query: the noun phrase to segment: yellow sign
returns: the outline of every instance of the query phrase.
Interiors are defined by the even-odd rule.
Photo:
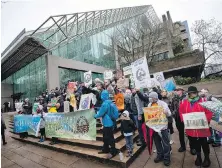
[[[163,111],[165,110],[160,106],[151,106],[153,107],[148,107],[144,108],[144,114],[146,125],[151,128],[155,130],[154,131],[158,132],[162,130],[166,125],[167,127],[168,122],[167,118]]]
[[[119,111],[120,110],[124,110],[124,95],[121,93],[119,93],[115,95],[114,98],[116,105]]]

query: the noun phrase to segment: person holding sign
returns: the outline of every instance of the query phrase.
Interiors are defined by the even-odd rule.
[[[168,130],[168,128],[167,121],[164,127],[163,125],[161,128],[162,129],[157,132],[157,130],[154,130],[153,138],[156,146],[157,152],[157,156],[154,160],[155,163],[160,163],[158,162],[164,161],[164,165],[167,166],[169,166],[171,162],[170,159],[170,153],[171,149],[169,137]],[[163,113],[166,115],[165,118],[171,116],[171,112],[167,104],[164,102],[158,99],[158,94],[155,92],[151,92],[149,95],[149,103],[148,107],[153,107],[158,106],[162,108],[163,109]]]
[[[188,99],[187,99],[180,103],[179,111],[182,122],[184,122],[186,133],[188,135],[190,142],[195,148],[197,155],[197,157],[195,163],[196,166],[208,167],[212,164],[209,157],[210,151],[209,145],[207,141],[207,137],[211,135],[208,124],[210,121],[212,117],[213,113],[206,109],[199,104],[204,101],[206,100],[200,98],[198,95],[198,91],[196,87],[191,85],[188,89]],[[203,149],[204,155],[205,157],[203,162],[202,163],[201,152],[201,148]],[[195,113],[195,117],[189,118],[188,114],[189,115]],[[199,116],[196,115],[199,113]]]

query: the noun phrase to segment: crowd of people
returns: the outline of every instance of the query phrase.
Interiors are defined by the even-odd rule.
[[[145,121],[143,111],[144,107],[160,106],[163,108],[168,120],[168,125],[159,132],[154,131],[153,138],[156,148],[157,157],[154,160],[155,163],[163,162],[165,166],[169,166],[171,162],[171,153],[173,141],[172,136],[174,132],[174,121],[179,134],[180,147],[177,152],[182,152],[186,151],[185,136],[189,138],[190,153],[197,156],[195,163],[196,166],[209,167],[211,163],[209,156],[210,152],[209,143],[212,143],[213,148],[221,145],[221,138],[217,135],[217,131],[210,129],[199,129],[185,130],[183,119],[183,114],[195,112],[204,112],[209,124],[213,114],[208,110],[202,107],[200,103],[204,101],[217,101],[216,98],[212,97],[207,89],[203,89],[199,92],[195,86],[190,86],[186,92],[182,87],[178,87],[172,92],[168,92],[159,88],[145,89],[141,90],[136,88],[129,88],[119,89],[116,84],[116,80],[108,80],[102,81],[97,78],[92,86],[85,86],[85,84],[80,82],[76,82],[76,86],[72,94],[67,94],[67,86],[60,89],[58,87],[50,91],[47,90],[34,100],[40,104],[37,110],[38,113],[47,112],[51,113],[64,111],[64,102],[67,101],[70,103],[70,112],[78,110],[81,96],[83,94],[93,93],[95,100],[92,100],[90,107],[95,109],[95,119],[101,118],[103,133],[103,147],[99,154],[108,154],[107,158],[112,158],[120,152],[116,149],[114,135],[113,131],[117,125],[115,123],[120,114],[121,126],[121,131],[126,141],[126,147],[128,151],[127,157],[133,156],[133,136],[136,129],[138,130],[139,136],[137,143],[138,146],[147,146],[142,127]],[[124,96],[124,109],[118,109],[113,98],[116,93],[122,93]],[[27,97],[24,102],[22,108],[18,113],[32,114],[32,105]],[[45,128],[44,118],[42,114],[40,133],[41,131],[41,142],[43,142],[45,137],[44,126]],[[58,142],[56,138],[52,138],[52,145]],[[201,155],[201,149],[203,150],[204,156],[203,162]],[[73,100],[76,102],[74,106]],[[26,137],[23,133],[23,138]]]

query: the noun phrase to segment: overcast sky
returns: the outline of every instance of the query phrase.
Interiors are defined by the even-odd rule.
[[[103,9],[107,9],[125,7],[144,5],[152,5],[154,8],[159,18],[165,13],[169,10],[173,21],[181,21],[188,20],[189,27],[191,27],[195,20],[203,19],[207,20],[213,18],[214,18],[222,23],[222,0],[0,0],[3,1],[10,1],[6,3],[2,3],[1,12],[1,52],[5,49],[14,38],[21,32],[24,27],[27,30],[34,30],[44,22],[49,16],[54,15],[81,12]]]

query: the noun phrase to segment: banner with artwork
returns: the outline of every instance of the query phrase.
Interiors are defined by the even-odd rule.
[[[163,74],[163,72],[156,72],[158,73],[154,73],[153,75],[156,80],[161,83],[164,82],[165,78]]]
[[[27,132],[31,135],[35,135],[37,130],[37,126],[40,120],[40,116],[38,115],[15,115],[14,118],[14,132],[18,133]]]
[[[90,94],[85,94],[81,96],[79,107],[79,110],[85,110],[90,108],[91,98],[92,100],[92,95]]]
[[[132,73],[134,78],[136,88],[145,88],[150,87],[150,75],[149,71],[146,57],[142,57],[144,58],[141,58],[137,60],[131,64],[132,69]]]
[[[168,120],[165,114],[164,113],[164,109],[162,107],[158,106],[154,106],[150,107],[146,107],[142,110],[144,110],[144,116],[146,125],[154,130],[154,131],[159,132],[165,127],[167,127],[168,123]]]
[[[119,111],[120,110],[124,110],[124,95],[121,93],[117,93],[119,94],[114,95],[114,100],[116,105]]]
[[[113,78],[113,72],[110,70],[106,70],[104,73],[104,80],[108,80]]]
[[[84,75],[84,82],[86,86],[88,86],[92,84],[92,75],[91,71],[87,71],[89,72],[85,72]]]
[[[169,92],[174,91],[176,88],[176,84],[173,77],[167,79],[163,82],[162,83],[162,87]]]
[[[193,112],[191,113],[183,114],[182,113],[185,127],[185,129],[202,129],[209,128],[208,122],[206,118],[206,116],[204,112]]]
[[[117,88],[122,89],[124,89],[129,87],[129,79],[127,78],[120,78],[119,80],[118,78],[117,84]]]
[[[46,126],[45,128],[46,132],[46,136],[49,137],[66,138],[73,139],[92,140],[96,140],[96,121],[94,118],[95,113],[93,109],[89,109],[89,110],[78,111],[74,113],[57,113],[51,114],[53,113],[48,113],[45,117]],[[14,132],[17,133],[27,132],[32,135],[36,135],[38,125],[40,120],[40,115],[33,116],[31,115],[16,115],[14,118]]]

